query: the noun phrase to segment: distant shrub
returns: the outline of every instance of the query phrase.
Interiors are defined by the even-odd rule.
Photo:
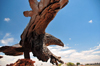
[[[59,66],[63,65],[61,64],[61,63],[57,65]]]
[[[74,65],[76,64],[69,62],[65,65],[70,66],[76,66]]]
[[[78,61],[76,64],[77,66],[81,64],[79,63]]]

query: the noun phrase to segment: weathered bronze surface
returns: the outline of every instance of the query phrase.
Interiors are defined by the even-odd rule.
[[[23,12],[24,16],[29,17],[27,16],[31,17],[30,21],[26,28],[24,30],[22,34],[21,33],[21,38],[20,43],[13,46],[4,46],[0,48],[0,52],[6,53],[4,54],[7,55],[11,55],[13,56],[22,55],[24,51],[24,55],[25,59],[30,59],[29,51],[30,52],[34,53],[33,54],[33,56],[37,57],[40,60],[44,61],[48,61],[49,57],[51,59],[50,61],[53,65],[54,63],[58,64],[57,62],[63,63],[63,61],[59,59],[62,57],[58,57],[56,56],[51,52],[50,51],[47,47],[47,46],[51,45],[55,45],[64,46],[64,45],[61,40],[47,33],[45,33],[45,30],[48,25],[51,21],[56,16],[57,12],[65,6],[68,2],[68,0],[42,0],[39,2],[36,0],[29,0],[30,6],[32,9],[31,11],[27,11]]]

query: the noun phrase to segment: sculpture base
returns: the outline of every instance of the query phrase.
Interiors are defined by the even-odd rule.
[[[21,59],[17,60],[15,63],[9,64],[5,65],[7,66],[34,66],[35,61],[33,61],[29,59]]]

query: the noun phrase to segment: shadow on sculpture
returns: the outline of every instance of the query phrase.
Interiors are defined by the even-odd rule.
[[[24,16],[29,17],[31,17],[30,21],[27,26],[24,30],[22,34],[21,35],[21,39],[19,43],[20,44],[18,44],[11,46],[4,46],[0,48],[0,52],[6,53],[4,54],[6,55],[10,55],[15,56],[22,55],[24,52],[24,58],[26,59],[30,59],[30,57],[29,53],[31,52],[34,54],[32,55],[38,58],[38,59],[42,61],[47,62],[50,57],[50,61],[52,64],[56,63],[54,64],[58,65],[58,62],[63,63],[64,63],[60,58],[62,57],[58,57],[51,52],[50,51],[47,47],[47,46],[51,45],[55,45],[64,46],[64,45],[61,40],[47,33],[45,33],[45,30],[48,25],[51,21],[56,16],[57,12],[61,9],[66,5],[67,5],[68,1],[69,0],[42,0],[39,2],[36,0],[29,0],[30,7],[33,9],[31,11],[27,11],[23,12]]]

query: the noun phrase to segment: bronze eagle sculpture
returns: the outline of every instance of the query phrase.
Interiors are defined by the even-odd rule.
[[[46,62],[47,62],[50,57],[51,60],[49,61],[53,64],[55,63],[57,66],[58,62],[63,63],[64,63],[60,58],[62,57],[58,57],[51,52],[50,51],[47,47],[47,46],[51,45],[55,45],[64,46],[64,45],[61,40],[45,32],[45,30],[48,25],[51,21],[56,16],[57,12],[61,9],[66,5],[67,5],[68,1],[69,0],[40,0],[40,2],[39,2],[36,0],[29,0],[29,3],[32,10],[30,11],[25,11],[23,12],[24,16],[29,17],[31,17],[30,21],[26,27],[21,35],[21,39],[19,43],[20,44],[18,44],[11,46],[6,46],[0,47],[0,52],[6,53],[4,54],[6,55],[10,55],[15,56],[22,55],[24,52],[24,58],[26,59],[30,59],[30,57],[29,53],[31,52],[34,54],[32,55],[38,58],[38,59],[43,61]]]

